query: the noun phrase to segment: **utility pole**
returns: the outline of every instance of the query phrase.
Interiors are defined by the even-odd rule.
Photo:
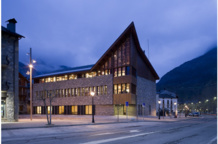
[[[29,52],[30,58],[30,66],[29,64],[30,70],[30,119],[32,122],[32,67],[33,69],[32,60],[32,50],[30,47],[30,54]]]

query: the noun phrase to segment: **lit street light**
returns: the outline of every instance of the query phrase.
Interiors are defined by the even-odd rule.
[[[158,100],[159,106],[158,114],[159,116],[159,120],[160,118],[160,106],[161,102],[162,101]]]
[[[90,93],[92,97],[92,123],[95,123],[94,118],[94,111],[93,98],[95,94],[92,90]]]
[[[174,105],[176,109],[175,112],[175,118],[177,118],[177,109],[176,105],[177,103],[175,101]]]

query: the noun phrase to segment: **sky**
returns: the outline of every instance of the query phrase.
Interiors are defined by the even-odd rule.
[[[63,65],[71,67],[94,64],[114,42],[133,20],[141,47],[144,51],[160,78],[169,71],[185,62],[201,55],[217,45],[217,0],[140,0],[136,1],[128,0],[41,0],[30,0],[2,0],[2,15],[1,24],[6,27],[8,19],[15,18],[17,21],[16,28],[16,32],[24,36],[19,42],[19,61],[28,64],[30,59],[27,54],[32,47],[33,57],[37,62],[34,67],[44,71],[56,69]]]

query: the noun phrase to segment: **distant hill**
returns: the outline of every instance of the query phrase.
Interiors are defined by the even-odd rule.
[[[157,90],[167,89],[168,90],[176,93],[179,97],[179,102],[183,103],[186,102],[195,102],[201,100],[203,100],[217,96],[217,48],[213,48],[205,54],[190,61],[186,62],[178,67],[175,68],[163,76],[159,82],[157,84]]]

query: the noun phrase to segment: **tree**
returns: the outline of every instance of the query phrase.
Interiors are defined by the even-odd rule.
[[[48,125],[51,125],[51,120],[52,106],[52,102],[55,97],[57,97],[57,93],[55,93],[55,90],[51,91],[53,90],[47,91],[49,90],[44,90],[45,93],[41,95],[40,96],[40,100],[42,100],[45,108],[47,120]],[[49,116],[48,118],[48,109],[46,107],[46,101],[50,102],[49,103],[50,118]]]

